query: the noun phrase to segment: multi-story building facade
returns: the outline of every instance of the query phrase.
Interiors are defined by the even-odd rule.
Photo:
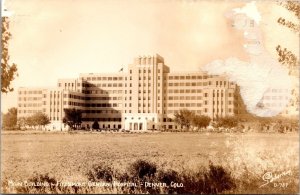
[[[236,84],[228,81],[225,75],[209,75],[205,72],[188,72],[172,73],[167,65],[166,66],[162,57],[156,54],[152,56],[146,56],[135,58],[134,63],[128,66],[128,71],[110,74],[80,74],[79,78],[75,79],[59,79],[57,87],[52,89],[48,88],[20,88],[18,94],[18,117],[25,117],[39,111],[46,113],[49,117],[51,121],[50,129],[65,129],[65,125],[62,122],[64,115],[64,109],[69,108],[74,108],[82,111],[82,125],[89,128],[96,119],[99,123],[101,128],[114,128],[132,130],[161,129],[176,129],[179,127],[173,122],[174,114],[181,109],[188,109],[200,115],[206,115],[213,119],[224,116],[237,114],[241,114],[241,108],[240,99],[238,95],[238,88]]]

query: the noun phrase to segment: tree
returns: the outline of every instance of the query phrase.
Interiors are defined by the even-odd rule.
[[[78,110],[74,108],[72,109],[64,109],[64,111],[65,115],[63,119],[63,123],[68,125],[71,129],[76,129],[80,124],[81,126],[82,115],[82,111],[80,110]]]
[[[186,109],[181,109],[183,110],[180,110],[174,114],[175,118],[174,121],[182,127],[180,128],[187,127],[185,128],[189,129],[191,125],[192,119],[194,117],[194,113],[193,112]]]
[[[284,65],[288,67],[290,75],[294,69],[298,69],[299,64],[299,60],[295,54],[290,51],[286,48],[284,48],[280,45],[279,44],[276,48],[276,49],[278,56],[278,61]],[[292,13],[297,17],[298,21],[300,20],[300,3],[297,1],[284,1],[280,2],[280,5],[285,8]],[[279,17],[277,21],[280,24],[286,27],[294,32],[298,35],[299,31],[300,33],[300,28],[299,24],[296,24],[282,17]]]
[[[31,116],[29,116],[25,118],[25,125],[31,127],[31,128],[36,125],[33,117]]]
[[[202,115],[194,115],[192,119],[192,125],[198,128],[205,128],[209,125],[211,120],[210,117]]]
[[[17,108],[13,107],[14,108],[10,108],[7,113],[3,115],[3,128],[6,129],[14,129],[17,125]]]
[[[17,120],[17,125],[19,129],[21,129],[25,127],[26,125],[26,118],[24,117],[19,117]]]
[[[234,116],[224,116],[226,117],[218,118],[217,121],[217,127],[231,128],[236,127],[237,127],[238,123],[238,118]]]
[[[42,112],[38,112],[36,113],[32,116],[34,123],[34,124],[45,127],[45,125],[46,125],[50,124],[50,120],[46,114]]]
[[[2,17],[2,39],[1,46],[2,50],[1,69],[1,91],[4,93],[6,93],[14,90],[11,87],[11,81],[14,80],[15,76],[17,76],[17,65],[13,63],[12,65],[9,65],[8,43],[8,42],[10,38],[12,36],[11,35],[9,31],[9,18],[7,17]]]
[[[95,120],[92,126],[92,130],[93,129],[99,130],[100,126],[99,128],[99,124],[97,120]]]

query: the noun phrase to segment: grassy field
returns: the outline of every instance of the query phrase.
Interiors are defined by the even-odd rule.
[[[60,132],[55,133],[47,132],[43,133],[2,133],[1,148],[1,173],[2,181],[6,180],[23,181],[32,176],[34,172],[41,174],[48,173],[60,181],[87,181],[86,173],[95,165],[105,162],[110,164],[115,169],[125,173],[128,166],[139,159],[147,160],[166,170],[170,169],[180,172],[187,170],[196,170],[200,167],[207,167],[210,161],[225,168],[238,183],[236,189],[230,193],[256,193],[271,192],[294,193],[298,192],[299,178],[299,137],[297,133],[289,134],[223,134],[201,133],[155,133],[139,134],[117,133],[87,133],[81,132],[69,134]],[[262,178],[265,172],[272,172],[278,174],[285,171],[292,171],[290,175],[279,178],[276,182],[287,182],[289,186],[279,188],[272,183],[260,188],[265,182]]]

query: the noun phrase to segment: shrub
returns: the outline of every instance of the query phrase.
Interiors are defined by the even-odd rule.
[[[98,121],[96,119],[92,125],[92,128],[98,130],[100,128],[99,125]]]
[[[157,168],[155,164],[144,160],[137,160],[129,167],[129,171],[133,177],[141,179],[145,177],[153,177],[156,172]]]
[[[205,182],[205,183],[209,185],[208,189],[207,187],[205,193],[214,193],[214,194],[218,193],[235,188],[236,186],[233,179],[230,174],[230,173],[225,171],[225,169],[221,166],[216,166],[211,163],[210,162],[209,168],[209,172],[204,174]]]
[[[180,178],[179,173],[173,170],[168,170],[166,171],[159,171],[157,175],[157,180],[162,183],[166,183],[167,186],[170,186],[171,182],[175,182],[178,183],[180,182]],[[178,191],[174,188],[167,187],[166,189],[162,189],[163,192],[168,194],[177,192]]]
[[[180,178],[178,172],[177,172],[173,170],[169,170],[165,171],[159,171],[157,177],[157,178],[160,182],[165,183],[170,186],[171,182],[179,182],[180,180]]]
[[[88,180],[94,182],[101,181],[112,182],[113,180],[113,172],[112,168],[108,165],[104,164],[99,164],[101,165],[97,165],[93,166],[92,170],[90,170],[87,174]]]
[[[127,172],[120,173],[116,173],[120,170],[112,170],[111,166],[103,163],[102,164],[93,166],[91,170],[87,174],[87,180],[94,182],[102,182],[100,181],[111,182],[115,181],[124,182],[137,182],[137,187],[132,186],[128,187],[124,186],[120,187],[114,186],[106,188],[70,186],[57,186],[53,185],[41,186],[21,187],[16,189],[16,193],[66,193],[70,194],[77,193],[118,193],[135,194],[148,193],[153,194],[164,193],[171,194],[169,193],[182,194],[215,194],[234,189],[236,186],[229,172],[225,170],[222,166],[215,166],[211,162],[208,169],[205,168],[199,169],[195,172],[190,170],[184,170],[183,172],[179,172],[172,170],[168,170],[160,169],[158,172],[156,164],[143,160],[138,160],[129,166],[129,170]],[[30,182],[37,183],[39,182],[51,184],[56,184],[57,180],[47,174],[36,174],[27,180]],[[143,185],[139,185],[139,182],[161,183],[165,183],[167,187],[161,186],[155,186],[147,187]],[[173,183],[183,184],[183,187],[171,187],[170,184]],[[7,181],[6,183],[2,181],[2,185],[8,190],[7,185]],[[10,192],[14,192],[13,190],[9,190]]]

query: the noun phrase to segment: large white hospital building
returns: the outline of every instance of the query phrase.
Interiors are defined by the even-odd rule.
[[[82,126],[87,127],[91,127],[93,122],[97,120],[101,128],[114,128],[130,130],[163,129],[176,129],[180,127],[173,122],[174,114],[181,109],[188,109],[200,115],[206,115],[213,119],[224,116],[241,114],[244,109],[238,90],[238,86],[235,83],[229,82],[225,75],[208,75],[205,71],[172,73],[162,57],[157,55],[139,57],[135,58],[133,64],[128,65],[128,71],[120,71],[119,73],[105,74],[100,73],[80,74],[79,78],[71,79],[59,79],[56,87],[52,88],[19,88],[18,93],[18,117],[24,117],[29,116],[39,111],[46,113],[51,121],[50,128],[58,130],[67,128],[62,122],[65,108],[74,108],[82,111]]]

